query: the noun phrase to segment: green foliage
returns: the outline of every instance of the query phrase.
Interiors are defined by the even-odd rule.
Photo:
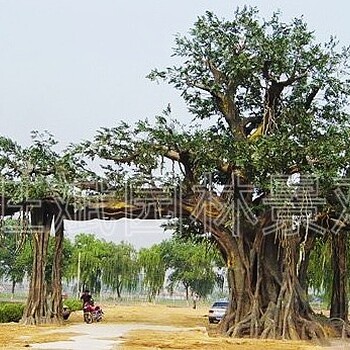
[[[322,296],[324,301],[329,305],[331,301],[332,287],[333,272],[332,265],[332,251],[330,241],[320,237],[317,241],[315,246],[311,253],[309,265],[308,270],[308,279],[309,287],[317,293],[317,294]]]
[[[141,268],[143,272],[143,284],[146,288],[148,292],[148,297],[150,301],[154,299],[159,293],[163,287],[165,279],[166,266],[164,261],[162,257],[162,248],[158,243],[149,248],[144,248],[140,250],[139,255],[139,263]]]
[[[216,271],[223,263],[214,247],[207,241],[197,241],[193,240],[185,241],[178,239],[164,241],[149,248],[141,249],[138,253],[132,245],[124,242],[117,244],[99,239],[91,234],[80,234],[75,237],[75,242],[72,248],[72,257],[70,261],[70,278],[77,277],[78,258],[80,254],[80,268],[82,289],[87,288],[97,293],[102,279],[103,286],[108,288],[117,293],[118,297],[122,297],[123,291],[135,291],[140,280],[140,275],[143,276],[143,286],[147,292],[150,300],[154,299],[164,285],[166,269],[172,269],[169,288],[172,289],[182,283],[195,292],[202,296],[209,294],[217,281]]]
[[[71,198],[71,184],[78,179],[82,180],[86,177],[86,173],[81,166],[85,163],[76,158],[73,153],[67,152],[60,154],[53,149],[58,143],[48,131],[41,133],[37,131],[32,131],[32,145],[25,148],[10,139],[3,136],[0,137],[0,165],[2,172],[0,178],[4,184],[3,189],[3,195],[11,199],[11,203],[23,203],[30,200],[40,200],[51,196],[65,199],[66,200]]]
[[[101,280],[103,268],[106,259],[109,253],[108,244],[104,240],[100,240],[91,234],[82,234],[75,236],[73,251],[71,259],[72,263],[70,267],[69,275],[72,277],[78,275],[77,267],[80,262],[80,279],[82,290],[86,288],[95,293],[100,291],[101,285]]]
[[[24,311],[24,304],[20,303],[0,303],[0,323],[17,322],[21,319]]]
[[[309,288],[317,295],[321,297],[323,302],[327,303],[327,307],[331,304],[333,288],[333,279],[334,267],[332,247],[332,241],[330,237],[318,237],[315,246],[310,255],[310,260],[308,268],[308,280]],[[349,249],[346,249],[348,255],[345,257],[346,261],[346,270],[350,271]],[[350,239],[349,235],[346,235],[346,247],[349,247]],[[348,274],[346,280],[348,290],[350,286],[350,277]]]
[[[199,18],[186,37],[177,36],[174,54],[182,61],[181,65],[169,67],[161,71],[155,69],[148,77],[155,80],[163,80],[180,90],[191,112],[198,118],[219,118],[214,131],[221,130],[220,137],[216,137],[214,132],[202,142],[201,147],[190,148],[196,158],[196,165],[202,161],[204,171],[210,172],[218,163],[210,159],[214,149],[220,152],[216,159],[225,160],[230,164],[240,167],[257,186],[267,188],[270,174],[285,173],[291,166],[296,165],[304,172],[311,172],[320,177],[323,185],[330,185],[329,179],[339,174],[339,170],[345,168],[349,162],[349,152],[346,141],[349,139],[347,106],[349,93],[348,48],[337,49],[337,42],[332,38],[324,45],[315,42],[314,33],[308,29],[304,20],[296,18],[290,23],[281,22],[279,13],[274,14],[270,20],[260,19],[257,9],[245,7],[236,11],[233,20],[222,19],[209,12]],[[237,133],[231,134],[233,123],[244,125],[252,116],[262,122],[267,108],[277,108],[271,110],[270,131],[254,144],[247,139],[237,139]],[[268,106],[272,85],[279,83],[282,90],[273,105]],[[232,115],[222,102],[228,100],[235,104],[236,115]],[[227,142],[224,134],[229,131]],[[206,142],[214,139],[216,143]]]
[[[138,254],[134,247],[130,244],[123,242],[119,244],[108,243],[108,253],[104,262],[103,271],[103,283],[108,287],[117,292],[119,298],[121,296],[122,290],[133,291],[136,289],[139,278]]]
[[[196,242],[193,240],[184,241],[179,239],[174,238],[167,241],[163,241],[161,245],[162,251],[162,255],[167,267],[171,270],[169,277],[170,283],[168,287],[172,291],[177,285],[182,284],[186,289],[189,288],[193,292],[198,294],[199,296],[204,297],[211,293],[217,281],[217,273],[218,252],[208,241]]]
[[[21,283],[26,275],[31,273],[32,259],[32,251],[28,237],[23,236],[23,224],[20,220],[7,219],[2,222],[1,231],[2,239],[0,249],[0,275],[13,283]]]
[[[349,150],[346,143],[349,138],[347,106],[349,91],[347,62],[350,51],[346,48],[338,50],[334,38],[324,45],[316,42],[313,34],[302,19],[295,19],[288,24],[281,21],[279,14],[274,14],[270,20],[261,19],[256,9],[245,8],[236,11],[233,20],[220,19],[210,12],[199,18],[187,37],[177,36],[174,54],[182,61],[182,65],[169,67],[162,71],[154,70],[148,77],[163,80],[180,90],[196,120],[211,118],[208,123],[199,122],[185,126],[171,118],[171,111],[169,107],[152,123],[147,120],[139,122],[133,127],[123,122],[118,127],[101,129],[92,142],[85,142],[81,147],[88,156],[112,160],[116,163],[105,168],[107,178],[114,184],[127,179],[136,186],[159,183],[163,185],[188,185],[188,179],[195,183],[204,183],[209,175],[218,186],[227,183],[227,177],[220,167],[225,164],[239,169],[255,187],[269,191],[270,176],[274,174],[285,174],[296,164],[303,173],[312,173],[318,177],[322,186],[319,190],[326,192],[334,185],[334,177],[339,175],[349,164]],[[252,117],[262,122],[270,108],[271,114],[265,122],[265,133],[255,141],[240,137],[233,127],[243,130],[245,125]],[[272,106],[269,97],[275,85],[282,89]],[[229,99],[236,109],[236,115],[224,104]],[[170,165],[164,158],[176,163],[176,167]]]
[[[71,252],[71,257],[68,261],[69,267],[67,275],[70,277],[67,279],[77,278],[78,272],[78,266],[80,263],[80,290],[87,288],[95,293],[100,291],[102,284],[118,294],[120,298],[123,290],[130,291],[134,291],[137,285],[139,269],[137,252],[134,247],[129,244],[123,242],[119,244],[102,240],[91,234],[82,233],[76,236]]]
[[[64,300],[63,304],[68,307],[71,311],[77,311],[82,310],[82,301],[78,299],[67,299],[65,300]]]

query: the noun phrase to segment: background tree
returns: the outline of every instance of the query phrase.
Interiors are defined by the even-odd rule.
[[[166,266],[162,256],[161,246],[158,243],[149,248],[142,248],[139,252],[139,263],[141,270],[143,273],[143,278],[142,282],[147,291],[149,301],[154,300],[164,286],[166,269]]]
[[[32,251],[29,242],[29,240],[22,236],[21,232],[22,228],[22,224],[17,221],[19,220],[11,219],[5,219],[1,227],[2,243],[0,249],[0,275],[7,280],[11,282],[12,285],[11,290],[12,298],[14,298],[16,284],[23,282],[24,278],[30,276],[33,257],[32,256]]]
[[[101,240],[92,234],[81,233],[75,236],[73,250],[72,260],[75,264],[71,265],[70,275],[76,277],[80,276],[78,281],[77,291],[81,291],[88,288],[92,293],[99,293],[101,288],[103,269],[105,265],[107,257],[110,253],[110,245],[103,240]]]
[[[177,238],[161,242],[162,255],[167,267],[170,271],[168,278],[170,282],[168,288],[172,290],[181,284],[185,287],[186,299],[188,302],[190,292],[198,295],[201,297],[205,297],[212,292],[217,280],[217,275],[218,265],[216,264],[218,260],[217,255],[217,250],[215,249],[206,242],[196,242],[192,240],[183,241]]]
[[[108,252],[106,260],[104,261],[103,272],[103,283],[113,291],[116,293],[118,298],[122,298],[122,291],[125,290],[129,292],[135,291],[139,278],[138,254],[135,248],[130,244],[122,241],[120,244],[110,243],[108,248],[106,251]]]

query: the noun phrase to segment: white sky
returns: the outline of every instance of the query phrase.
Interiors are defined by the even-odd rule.
[[[350,43],[349,18],[350,2],[343,0],[324,1],[320,0],[289,1],[283,0],[229,1],[219,0],[153,0],[145,1],[127,0],[0,0],[0,102],[1,134],[12,138],[24,145],[30,141],[30,130],[49,130],[64,145],[91,137],[100,126],[114,126],[119,120],[134,121],[159,114],[170,102],[174,115],[183,121],[190,120],[185,108],[176,91],[169,86],[148,81],[145,77],[153,67],[163,68],[172,64],[171,51],[176,33],[185,34],[197,17],[210,9],[220,16],[229,19],[236,6],[251,5],[259,7],[262,17],[269,17],[274,10],[281,9],[285,21],[302,14],[321,41],[327,40],[332,34],[337,36],[343,46]]]
[[[315,30],[322,41],[335,33],[345,46],[350,42],[350,32],[348,28],[349,2],[344,0],[325,1],[273,0],[237,1],[211,0],[178,0],[174,1],[158,0],[141,1],[99,0],[0,0],[0,101],[1,133],[25,144],[29,141],[31,129],[48,130],[62,143],[76,142],[91,137],[100,126],[113,126],[120,120],[132,121],[156,115],[170,103],[175,115],[185,121],[188,117],[184,105],[173,88],[164,84],[159,85],[144,78],[153,67],[163,68],[173,62],[170,56],[175,33],[186,33],[198,16],[203,14],[208,9],[229,19],[234,7],[246,4],[256,5],[264,17],[269,17],[273,10],[280,9],[286,19],[303,14],[311,28]]]
[[[87,233],[91,233],[107,241],[112,241],[119,243],[123,241],[130,243],[138,250],[143,247],[149,247],[156,243],[159,243],[160,241],[171,237],[171,231],[165,231],[159,224],[167,222],[164,220],[149,220],[127,219],[122,219],[120,220],[111,221],[93,220],[84,222],[70,221],[65,221],[64,225],[66,237],[67,237],[73,240],[75,235],[82,232]]]

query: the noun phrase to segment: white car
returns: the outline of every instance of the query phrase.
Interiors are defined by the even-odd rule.
[[[209,323],[216,323],[220,322],[220,321],[226,313],[229,303],[228,301],[215,301],[209,310],[208,319],[209,319]]]

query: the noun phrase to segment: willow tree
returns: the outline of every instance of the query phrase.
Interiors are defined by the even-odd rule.
[[[348,322],[348,287],[350,282],[349,273],[348,274],[350,261],[349,256],[349,235],[345,232],[340,232],[336,234],[329,234],[320,237],[316,237],[316,243],[309,255],[309,265],[305,288],[311,288],[317,295],[321,297],[323,302],[330,306],[330,316],[331,320],[337,321],[341,320],[346,323]]]
[[[71,193],[72,185],[78,178],[78,164],[68,155],[61,155],[54,150],[56,142],[50,133],[32,132],[32,145],[24,148],[10,138],[0,137],[1,195],[2,218],[11,215],[16,214],[20,223],[20,229],[16,233],[20,241],[28,238],[32,240],[33,250],[33,262],[28,296],[22,320],[26,324],[38,324],[50,322],[60,322],[62,318],[62,294],[61,279],[63,231],[63,220],[69,207],[69,203],[72,198]],[[55,252],[52,264],[52,286],[48,287],[45,277],[48,254],[48,247],[51,229],[54,225],[55,235]],[[48,288],[52,291],[51,300],[48,299]]]
[[[77,282],[77,292],[81,291],[85,289],[89,289],[93,293],[101,292],[102,278],[107,262],[107,257],[111,254],[110,249],[110,245],[106,241],[98,239],[97,237],[92,234],[86,234],[82,233],[75,236],[72,260],[74,264],[70,266],[70,276],[80,279]],[[79,267],[79,271],[77,271],[77,267]]]
[[[136,249],[131,244],[124,242],[117,244],[109,242],[106,257],[103,268],[103,276],[102,280],[104,284],[114,292],[115,292],[118,298],[121,299],[123,291],[131,292],[136,290],[139,279],[139,274],[138,255]]]
[[[160,293],[164,286],[166,270],[166,264],[163,258],[162,253],[162,249],[160,244],[155,244],[148,248],[142,248],[139,252],[139,257],[138,262],[140,267],[142,271],[142,283],[143,287],[147,290],[148,299],[150,302],[155,300],[156,296]]]
[[[315,318],[308,302],[306,284],[308,257],[315,243],[315,237],[332,228],[335,233],[346,229],[347,225],[338,214],[342,212],[335,203],[338,198],[335,191],[337,178],[346,176],[349,163],[348,132],[349,117],[346,111],[349,93],[348,70],[349,50],[339,48],[334,38],[324,44],[317,43],[314,34],[300,18],[284,24],[276,13],[268,20],[260,18],[256,9],[244,8],[235,12],[231,20],[221,19],[209,12],[199,18],[186,36],[177,35],[174,50],[176,64],[163,70],[156,69],[150,73],[149,78],[166,82],[178,89],[187,104],[191,120],[185,126],[171,118],[170,107],[154,123],[141,121],[134,126],[123,123],[117,127],[100,129],[93,141],[84,142],[79,148],[86,155],[111,161],[104,167],[111,186],[107,191],[114,192],[123,178],[135,187],[127,186],[126,197],[118,198],[116,192],[100,204],[104,217],[160,217],[171,214],[176,217],[186,217],[201,225],[217,244],[226,262],[229,271],[230,299],[229,311],[221,323],[221,330],[232,336],[247,335],[264,338],[312,338],[325,336],[323,328]]]

